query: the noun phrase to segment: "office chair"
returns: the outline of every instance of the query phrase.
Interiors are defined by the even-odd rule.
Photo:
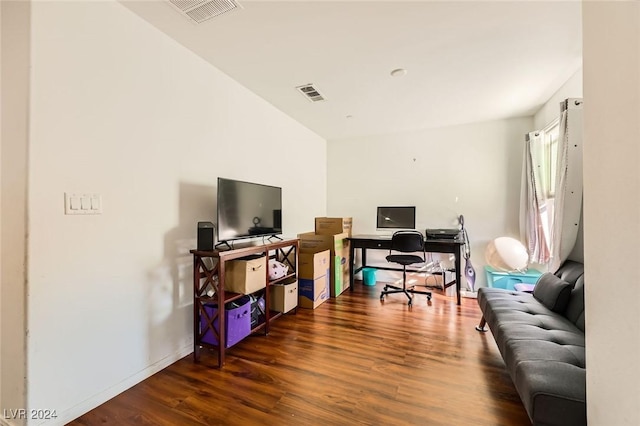
[[[389,254],[386,258],[387,262],[397,263],[403,266],[403,275],[402,288],[388,284],[386,284],[380,296],[380,300],[384,302],[384,296],[388,294],[399,293],[404,293],[408,298],[408,306],[412,306],[412,298],[411,294],[425,294],[430,302],[432,296],[431,292],[415,290],[415,286],[406,287],[406,267],[413,264],[426,262],[426,258],[423,235],[418,231],[410,230],[405,231],[398,231],[393,234]],[[416,253],[422,251],[422,257],[418,255],[408,253]],[[400,252],[400,254],[393,254],[393,252]]]

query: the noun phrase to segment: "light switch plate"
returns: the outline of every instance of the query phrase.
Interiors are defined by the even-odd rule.
[[[65,214],[70,215],[93,215],[102,214],[102,200],[100,194],[92,193],[65,193]]]

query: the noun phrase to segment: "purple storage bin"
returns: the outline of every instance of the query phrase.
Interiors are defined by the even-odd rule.
[[[246,296],[233,303],[229,303],[225,306],[226,340],[225,348],[228,348],[237,343],[251,333],[251,300]],[[217,346],[218,344],[216,337],[213,332],[209,328],[202,338],[202,342]],[[217,313],[217,304],[205,304],[204,308],[208,316],[211,317]],[[203,315],[201,318],[201,331],[208,325]],[[218,319],[216,318],[213,323],[216,331],[219,331]]]

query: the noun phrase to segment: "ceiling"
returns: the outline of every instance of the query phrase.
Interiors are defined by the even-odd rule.
[[[242,7],[199,24],[193,23],[165,0],[121,1],[125,6],[256,94],[327,140],[373,135],[531,115],[539,109],[582,65],[581,1],[406,1],[259,1],[239,0]],[[327,100],[320,102],[310,102],[294,88],[312,83]],[[407,70],[404,76],[393,77],[389,74],[398,67]]]

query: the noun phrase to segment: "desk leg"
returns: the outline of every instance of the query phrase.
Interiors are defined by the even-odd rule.
[[[461,255],[460,251],[460,247],[459,245],[455,253],[456,287],[457,305],[461,305],[461,294],[460,296],[461,288],[461,261],[460,259]]]
[[[354,278],[355,256],[355,252],[354,243],[350,241],[350,250],[349,248],[350,255],[349,262],[350,266],[349,271],[350,289],[350,293],[354,291]]]

